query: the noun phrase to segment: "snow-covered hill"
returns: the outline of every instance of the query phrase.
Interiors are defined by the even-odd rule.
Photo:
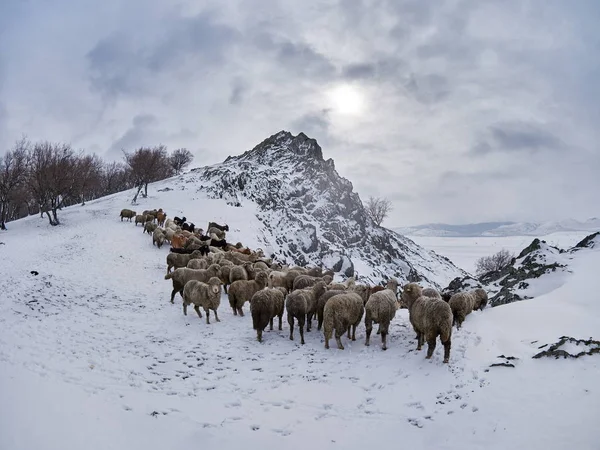
[[[401,234],[409,236],[429,236],[452,237],[478,237],[527,236],[543,237],[553,233],[575,231],[585,232],[592,233],[590,232],[600,231],[600,218],[591,218],[583,222],[572,219],[536,223],[526,222],[495,222],[459,225],[453,225],[440,223],[434,224],[426,224],[409,227],[393,228],[393,230]]]
[[[296,136],[282,130],[240,156],[228,157],[224,163],[196,169],[174,182],[181,195],[205,195],[225,202],[233,208],[229,214],[234,218],[238,210],[252,209],[260,223],[257,245],[289,263],[323,265],[347,276],[357,274],[359,279],[377,283],[383,278],[393,276],[402,281],[421,281],[438,286],[445,286],[453,277],[467,275],[447,259],[417,245],[411,240],[374,224],[368,217],[358,194],[353,191],[352,183],[337,174],[333,160],[324,160],[321,149],[316,141],[301,133]],[[210,213],[201,209],[201,213],[210,221]]]
[[[166,248],[156,249],[139,227],[118,220],[118,210],[128,205],[129,192],[59,211],[63,225],[51,228],[45,219],[31,217],[10,224],[9,231],[0,233],[0,346],[0,449],[97,450],[108,448],[182,450],[200,447],[221,450],[272,448],[364,449],[373,446],[450,449],[562,448],[596,449],[600,436],[596,421],[600,415],[599,354],[566,359],[532,358],[564,335],[580,339],[599,338],[600,304],[592,293],[600,292],[600,246],[577,251],[568,268],[573,272],[558,289],[537,298],[469,314],[461,330],[454,330],[450,364],[442,364],[442,349],[439,343],[431,361],[418,352],[406,310],[399,310],[391,326],[387,352],[382,351],[376,339],[366,348],[364,324],[359,326],[355,343],[344,338],[345,351],[323,349],[323,335],[314,330],[306,334],[306,346],[289,340],[286,320],[282,331],[266,331],[263,344],[257,342],[249,316],[233,316],[223,295],[219,315],[222,322],[207,325],[193,314],[183,316],[179,296],[175,305],[169,304],[170,283],[164,279]],[[137,208],[166,207],[171,216],[185,214],[201,226],[201,220],[229,220],[231,240],[263,245],[264,223],[255,216],[263,213],[243,198],[244,207],[227,206],[222,200],[206,199],[191,176],[155,185]],[[571,342],[561,347],[574,353],[596,347],[595,343],[576,345]]]

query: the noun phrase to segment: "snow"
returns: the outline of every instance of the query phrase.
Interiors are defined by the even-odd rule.
[[[355,343],[343,337],[346,350],[324,350],[322,334],[315,329],[306,334],[306,346],[289,340],[286,319],[282,331],[265,331],[263,344],[257,343],[246,304],[244,317],[234,317],[224,294],[219,311],[221,322],[208,325],[193,313],[183,317],[180,296],[170,305],[171,282],[164,280],[168,247],[156,249],[141,228],[118,218],[119,210],[129,206],[130,191],[59,211],[62,226],[49,228],[46,218],[32,217],[9,223],[9,231],[0,234],[0,375],[0,449],[164,449],[218,448],[222,450],[276,446],[280,448],[359,449],[378,445],[444,449],[569,448],[598,450],[600,406],[600,360],[598,354],[573,360],[531,359],[541,345],[555,343],[561,335],[597,339],[600,328],[599,276],[600,248],[577,251],[568,265],[572,273],[559,288],[533,299],[469,314],[461,330],[454,329],[450,365],[442,364],[442,347],[439,343],[431,361],[415,350],[416,343],[406,310],[399,310],[392,324],[385,353],[375,335],[369,348],[364,346],[365,332],[361,323]],[[183,215],[202,228],[210,219],[230,224],[229,240],[260,247],[262,227],[249,201],[240,209],[181,189],[184,179],[177,179],[171,191],[156,192],[167,183],[150,186],[150,196],[133,209],[165,208],[170,216]],[[437,240],[437,246],[451,250],[459,261],[471,261],[485,241],[487,255],[497,249],[490,240]],[[514,367],[489,367],[506,360],[498,356],[514,357]]]
[[[491,255],[504,248],[516,256],[534,240],[533,236],[480,237],[452,237],[410,236],[411,240],[427,249],[447,257],[454,263],[471,274],[475,273],[477,260],[482,257]],[[570,248],[586,237],[589,233],[578,231],[572,232],[557,232],[540,238],[552,246],[562,248]]]

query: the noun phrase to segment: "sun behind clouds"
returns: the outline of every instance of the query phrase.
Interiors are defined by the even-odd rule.
[[[334,111],[344,114],[353,115],[357,115],[364,111],[365,103],[364,97],[358,88],[347,84],[343,84],[335,87],[328,92],[329,102]]]

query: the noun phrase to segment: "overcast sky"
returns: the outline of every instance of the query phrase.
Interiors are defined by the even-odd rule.
[[[282,129],[316,138],[326,158],[334,158],[338,172],[350,180],[364,201],[370,194],[388,197],[395,206],[386,226],[399,226],[430,222],[461,223],[494,220],[549,220],[573,217],[583,219],[600,214],[600,3],[596,0],[389,1],[229,0],[208,1],[126,0],[0,0],[0,149],[5,152],[23,133],[33,140],[65,141],[110,160],[122,158],[121,150],[162,143],[173,149],[185,146],[195,154],[194,166],[216,163],[248,149]]]

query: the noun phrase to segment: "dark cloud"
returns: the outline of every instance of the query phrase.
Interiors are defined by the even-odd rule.
[[[233,81],[230,95],[229,99],[229,103],[233,105],[238,105],[242,103],[245,95],[248,89],[246,82],[242,79],[238,78]]]
[[[321,141],[327,136],[330,124],[330,120],[328,116],[329,112],[328,110],[323,110],[316,113],[309,113],[304,115],[292,123],[292,129],[299,132],[303,132],[307,135],[315,138]]]
[[[334,76],[336,71],[335,67],[329,59],[306,43],[301,41],[296,42],[283,38],[265,32],[257,34],[254,39],[254,43],[259,50],[263,53],[263,57],[274,57],[278,66],[288,72],[294,73],[296,76],[309,77],[313,79],[328,79]]]
[[[347,66],[342,69],[342,75],[346,78],[354,80],[374,77],[376,73],[376,65],[368,63],[362,63],[360,64],[352,64]]]
[[[239,36],[233,28],[218,23],[211,14],[203,13],[192,17],[168,17],[160,25],[163,29],[159,38],[149,35],[140,43],[136,43],[126,32],[116,33],[99,41],[86,55],[89,63],[92,85],[106,96],[113,97],[120,95],[144,95],[150,89],[147,80],[168,71],[175,71],[191,60],[197,65],[199,72],[205,72],[207,68],[224,63],[227,51]]]
[[[129,152],[138,147],[146,145],[146,146],[155,145],[155,142],[148,142],[147,139],[153,127],[157,125],[158,121],[154,115],[148,114],[142,114],[133,118],[132,123],[132,127],[127,130],[124,134],[111,145],[108,153],[111,155],[116,155],[120,154],[122,150]]]
[[[554,135],[550,130],[531,123],[523,122],[508,122],[493,125],[489,128],[484,139],[476,143],[471,152],[477,155],[484,155],[495,152],[525,152],[532,153],[561,150],[566,147],[561,139]]]

